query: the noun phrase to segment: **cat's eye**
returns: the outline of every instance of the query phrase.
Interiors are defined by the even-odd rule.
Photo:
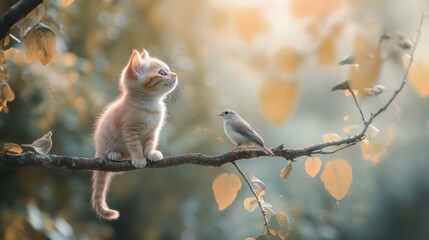
[[[159,70],[158,74],[160,74],[162,76],[166,76],[167,74],[164,70],[160,69],[162,70]]]

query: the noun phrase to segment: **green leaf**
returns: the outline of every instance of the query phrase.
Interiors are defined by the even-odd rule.
[[[254,176],[251,180],[252,184],[256,187],[254,189],[257,195],[260,196],[264,195],[265,193],[265,189],[266,187],[264,182],[263,182],[259,179],[255,177]]]
[[[284,213],[280,212],[279,212],[274,215],[271,218],[269,222],[270,229],[273,229],[276,233],[281,232],[285,233],[289,232],[290,228],[290,224],[289,219]]]

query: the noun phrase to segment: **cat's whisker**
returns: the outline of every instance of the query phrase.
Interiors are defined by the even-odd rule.
[[[171,102],[176,102],[185,100],[185,101],[189,102],[190,98],[190,94],[185,85],[180,79],[176,87],[176,88],[172,93],[168,95],[168,100]]]

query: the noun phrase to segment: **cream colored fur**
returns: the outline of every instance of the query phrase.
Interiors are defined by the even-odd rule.
[[[120,85],[121,95],[114,101],[108,105],[98,119],[95,125],[94,138],[96,154],[96,158],[104,157],[110,160],[116,160],[131,159],[133,166],[139,168],[146,167],[147,160],[156,161],[163,159],[163,154],[157,148],[158,141],[160,132],[165,120],[166,107],[163,99],[176,87],[178,79],[176,73],[170,71],[169,67],[159,59],[150,57],[148,52],[144,50],[140,53],[134,50],[129,62],[122,72],[120,80]],[[107,172],[94,171],[93,175],[91,203],[97,214],[97,215],[105,219],[113,220],[119,218],[119,212],[111,209],[107,206],[106,197],[113,173]]]

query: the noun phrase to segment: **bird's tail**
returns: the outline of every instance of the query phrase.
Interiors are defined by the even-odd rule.
[[[92,195],[91,200],[92,206],[99,217],[109,220],[116,220],[119,216],[119,212],[111,209],[107,206],[106,197],[113,173],[100,171],[93,171],[92,184]]]
[[[276,156],[275,155],[272,151],[272,150],[264,146],[262,146],[263,151],[267,154],[272,156]]]

